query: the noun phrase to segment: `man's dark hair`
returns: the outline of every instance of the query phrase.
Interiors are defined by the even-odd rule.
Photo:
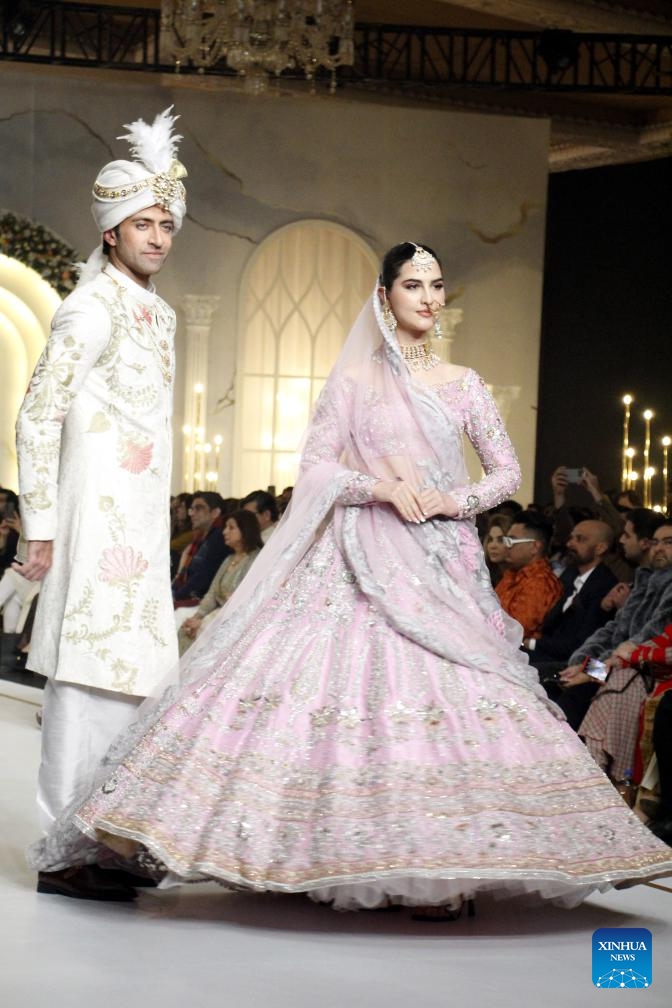
[[[498,513],[507,514],[517,520],[517,515],[521,513],[524,510],[522,505],[518,502],[512,499],[506,499],[492,510]]]
[[[258,515],[269,510],[271,517],[273,523],[277,522],[279,516],[276,498],[272,495],[262,490],[257,490],[250,493],[240,501],[240,507],[243,508],[248,504],[255,503]]]
[[[672,523],[672,519],[668,519],[660,513],[648,508],[634,508],[624,515],[625,521],[631,523],[635,534],[638,539],[651,539],[656,530],[661,526],[665,524]]]
[[[206,504],[210,510],[218,508],[223,515],[225,511],[225,502],[219,493],[212,491],[197,491],[199,490],[193,492],[193,498],[192,503],[197,498],[202,499]]]
[[[553,534],[553,524],[549,521],[539,512],[527,509],[529,510],[522,510],[513,516],[513,523],[522,525],[529,536],[543,543],[544,551],[547,551]]]

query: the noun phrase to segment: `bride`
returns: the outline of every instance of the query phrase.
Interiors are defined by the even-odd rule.
[[[32,851],[32,864],[44,873],[94,861],[103,863],[109,848],[156,858],[175,882],[214,879],[255,890],[304,893],[341,909],[381,907],[391,903],[430,907],[449,918],[463,900],[487,889],[510,895],[529,890],[570,905],[613,885],[672,873],[672,854],[635,818],[544,693],[520,649],[521,629],[501,609],[492,589],[472,517],[514,493],[519,481],[519,465],[490,393],[475,371],[439,361],[428,341],[445,296],[440,261],[428,247],[405,242],[386,253],[378,287],[365,305],[317,402],[289,512],[218,619],[183,659],[183,684],[153,701],[131,732],[117,741],[99,770],[99,783]],[[475,447],[485,472],[481,481],[469,482],[463,455],[463,433]]]

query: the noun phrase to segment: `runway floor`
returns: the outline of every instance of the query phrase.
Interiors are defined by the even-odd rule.
[[[25,863],[24,847],[36,834],[33,794],[39,753],[39,731],[34,720],[42,691],[0,681],[0,821],[2,825],[0,856],[0,1003],[3,1008],[267,1008],[447,1008],[470,1005],[474,1008],[590,1008],[608,1003],[666,1008],[672,1004],[672,879],[598,897],[571,911],[536,902],[479,900],[476,917],[441,925],[412,922],[408,914],[336,913],[303,897],[231,894],[214,885],[142,893],[135,904],[103,904],[35,894],[35,879]],[[653,981],[650,988],[609,992],[593,987],[591,976],[591,937],[594,930],[606,927],[645,927],[653,936]]]

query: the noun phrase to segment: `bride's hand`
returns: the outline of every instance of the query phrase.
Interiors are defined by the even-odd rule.
[[[457,517],[459,510],[458,506],[453,497],[449,494],[443,493],[434,488],[431,488],[420,491],[419,496],[420,504],[426,519],[440,515],[452,518]]]
[[[417,522],[423,522],[427,516],[423,512],[418,493],[410,484],[402,480],[394,480],[390,481],[381,481],[374,486],[373,491],[374,500],[392,504],[404,521]]]

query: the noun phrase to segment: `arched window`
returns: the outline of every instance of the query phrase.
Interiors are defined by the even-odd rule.
[[[237,495],[272,485],[280,492],[285,486],[293,485],[297,470],[299,441],[308,423],[312,406],[365,299],[371,294],[377,271],[376,257],[360,238],[343,227],[320,221],[306,221],[284,227],[265,240],[249,263],[242,283],[241,322],[237,369],[238,379],[233,487]]]

